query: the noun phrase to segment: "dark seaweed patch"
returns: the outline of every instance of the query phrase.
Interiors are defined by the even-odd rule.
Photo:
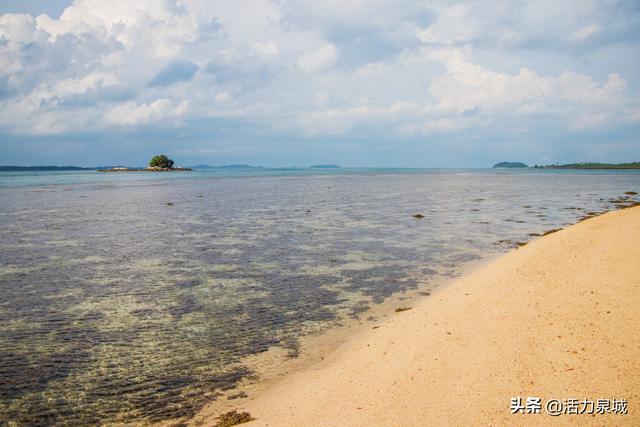
[[[552,230],[548,230],[544,232],[543,231],[543,236],[545,236],[556,232],[562,230],[560,229],[550,229]]]
[[[255,419],[247,412],[237,412],[236,410],[232,410],[218,417],[218,422],[213,427],[233,427],[233,426],[249,422]]]
[[[359,314],[364,313],[371,307],[365,302],[363,300],[356,305],[352,307],[351,308],[350,312],[348,313],[351,318],[357,319],[359,318]]]

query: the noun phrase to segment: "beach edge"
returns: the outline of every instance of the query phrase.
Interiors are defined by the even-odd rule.
[[[640,371],[637,366],[640,359],[640,329],[637,308],[640,304],[640,238],[640,206],[604,214],[569,226],[555,233],[541,237],[456,280],[415,304],[413,309],[396,315],[355,336],[326,356],[322,362],[286,376],[254,399],[239,403],[238,410],[250,412],[257,420],[247,425],[363,425],[486,424],[540,424],[564,422],[638,424],[640,414],[634,410],[640,402]],[[544,414],[510,414],[511,397],[540,397],[544,403],[548,399],[587,399],[614,398],[628,400],[629,414],[566,415],[554,417]],[[215,425],[215,418],[208,417],[197,424]]]

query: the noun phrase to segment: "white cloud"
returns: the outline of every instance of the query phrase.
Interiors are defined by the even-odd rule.
[[[299,58],[296,63],[297,67],[304,71],[304,72],[311,73],[318,71],[331,65],[336,61],[338,55],[335,47],[331,44],[327,44],[314,51],[306,54]]]
[[[620,70],[606,60],[607,40],[630,57],[638,56],[637,35],[638,12],[623,11],[602,2],[529,2],[520,7],[510,2],[460,2],[431,5],[418,1],[359,1],[249,0],[239,3],[198,0],[171,1],[167,0],[77,0],[58,17],[0,14],[0,129],[15,134],[79,133],[118,128],[142,131],[159,123],[173,125],[199,120],[233,118],[283,135],[340,134],[371,129],[391,135],[453,133],[461,129],[487,129],[507,118],[532,121],[527,127],[535,130],[539,116],[552,116],[570,132],[593,125],[603,127],[634,121],[640,109],[635,67]],[[153,84],[155,78],[172,64],[189,64],[196,71],[175,84]],[[590,51],[588,61],[573,50],[587,47],[596,42],[599,50]],[[547,53],[554,51],[560,61],[547,60]]]
[[[574,41],[583,41],[595,36],[601,32],[601,29],[599,25],[593,24],[595,25],[590,25],[575,31],[571,34],[570,39]]]
[[[129,49],[144,47],[149,49],[149,53],[162,57],[168,57],[178,52],[183,43],[195,40],[197,33],[197,26],[193,15],[188,14],[179,7],[178,3],[167,0],[138,0],[134,2],[126,0],[111,0],[107,2],[100,0],[77,0],[64,11],[59,19],[52,19],[46,15],[37,16],[38,28],[48,33],[53,40],[68,34],[79,35],[88,34],[100,38],[112,38]]]
[[[36,29],[34,18],[29,15],[19,14],[4,14],[0,16],[0,37],[11,44],[24,44],[32,42],[34,39],[34,33]]]
[[[168,119],[174,119],[182,117],[188,111],[189,103],[184,101],[177,105],[168,99],[162,98],[149,103],[138,104],[132,101],[117,106],[106,113],[105,119],[109,122],[115,125],[121,125],[134,126],[144,124],[156,123]]]
[[[48,96],[53,97],[63,98],[70,95],[74,95],[86,93],[89,90],[98,87],[108,87],[117,85],[119,81],[118,77],[112,73],[98,72],[94,72],[80,78],[63,80],[56,84]],[[41,97],[42,101],[47,98]]]
[[[503,114],[515,113],[520,114],[555,114],[560,117],[569,117],[570,128],[575,128],[575,120],[570,116],[582,114],[593,109],[609,111],[624,104],[624,90],[627,84],[617,73],[610,74],[605,82],[599,83],[590,76],[566,70],[557,76],[543,76],[528,68],[522,68],[515,74],[493,71],[473,62],[469,53],[459,49],[445,49],[432,51],[428,56],[446,66],[447,72],[433,79],[429,87],[430,93],[439,100],[438,107],[444,111],[461,112],[478,107],[483,113],[488,110]],[[590,113],[588,117],[602,117],[602,113]],[[588,122],[580,119],[581,124]]]
[[[471,40],[475,36],[478,25],[477,19],[471,14],[469,5],[460,3],[448,7],[440,8],[436,22],[425,29],[420,29],[416,32],[416,36],[423,42],[428,43],[451,45],[467,42]]]
[[[260,55],[266,57],[276,55],[280,52],[277,44],[273,42],[263,43],[257,42],[253,42],[252,45],[253,49]]]
[[[215,101],[220,102],[226,102],[232,99],[232,97],[229,91],[224,91],[215,95]]]

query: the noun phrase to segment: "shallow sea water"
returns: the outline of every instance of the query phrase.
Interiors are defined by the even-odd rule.
[[[193,172],[176,175],[135,173],[102,175],[96,172],[42,174],[0,173],[0,394],[0,421],[22,425],[87,425],[101,422],[136,424],[191,417],[211,400],[226,398],[240,382],[260,381],[260,369],[243,363],[248,357],[278,347],[294,358],[300,353],[300,337],[325,331],[349,319],[366,317],[368,309],[399,293],[430,288],[430,283],[457,275],[464,266],[505,251],[546,231],[572,223],[590,212],[600,212],[628,204],[639,197],[623,193],[640,190],[640,174],[629,172],[513,171],[472,170],[272,172],[268,170],[250,173]]]

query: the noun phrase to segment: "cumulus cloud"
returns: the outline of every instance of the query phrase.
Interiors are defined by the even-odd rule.
[[[622,92],[626,85],[625,81],[617,74],[611,74],[606,81],[599,83],[590,76],[566,71],[557,76],[543,76],[528,68],[522,68],[515,74],[493,71],[473,62],[459,48],[449,50],[437,50],[428,55],[445,66],[447,70],[444,74],[434,78],[430,85],[430,92],[439,99],[439,107],[455,111],[462,111],[479,106],[485,109],[519,106],[524,111],[533,112],[532,108],[547,111],[555,106],[566,106],[569,101],[579,106],[616,104],[621,101]]]
[[[118,105],[106,113],[105,118],[108,122],[117,125],[125,125],[132,126],[158,122],[163,120],[181,118],[188,110],[189,104],[186,100],[175,106],[170,99],[162,98],[149,103],[138,104],[133,101]]]
[[[444,2],[432,5],[419,1],[362,1],[250,0],[241,4],[200,0],[111,0],[76,0],[58,17],[7,13],[0,15],[0,131],[13,136],[112,132],[116,129],[143,133],[160,125],[186,132],[202,132],[188,123],[219,123],[226,119],[260,128],[264,134],[303,137],[311,135],[366,136],[446,135],[469,129],[489,137],[497,123],[513,123],[512,133],[545,127],[550,116],[567,133],[639,123],[638,74],[640,11],[634,2],[575,1],[505,2]]]
[[[329,66],[333,64],[337,57],[337,49],[331,44],[326,44],[318,49],[304,55],[299,59],[297,60],[296,65],[302,70],[309,73],[315,72],[321,69]]]

